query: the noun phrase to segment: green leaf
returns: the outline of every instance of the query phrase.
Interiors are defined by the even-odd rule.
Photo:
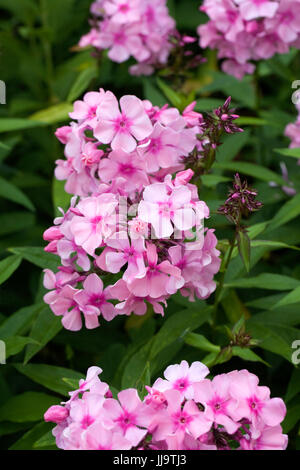
[[[281,155],[288,157],[297,158],[295,159],[300,159],[300,148],[286,148],[284,149],[274,149],[275,152]]]
[[[32,423],[16,423],[8,422],[9,421],[0,423],[0,437],[16,433],[27,429],[32,427]]]
[[[62,328],[61,318],[54,315],[50,310],[48,306],[45,306],[39,313],[33,325],[30,333],[30,337],[39,343],[38,345],[28,345],[25,356],[24,362],[25,364],[36,354],[50,341],[55,337]]]
[[[300,302],[300,286],[285,296],[278,302],[271,308],[273,309],[278,308],[284,306]]]
[[[201,175],[201,180],[206,187],[214,187],[218,184],[220,183],[232,181],[231,180],[230,178],[218,175],[206,174],[208,175]]]
[[[268,223],[269,222],[261,222],[247,228],[247,230],[249,237],[251,240],[255,238],[259,235],[264,232],[267,227]]]
[[[30,119],[12,118],[0,118],[0,132],[7,132],[20,130],[24,130],[30,128],[39,127],[45,125],[43,124],[45,123]]]
[[[201,350],[212,352],[220,352],[221,348],[220,346],[213,344],[202,335],[193,333],[188,333],[184,338],[184,342],[189,345]]]
[[[73,111],[73,107],[70,103],[64,102],[66,103],[60,103],[43,110],[37,112],[30,116],[30,120],[38,121],[47,124],[55,124],[69,119],[69,113]]]
[[[291,199],[282,206],[271,221],[268,227],[268,231],[274,230],[274,229],[279,227],[285,224],[296,217],[300,214],[300,194],[297,194]]]
[[[214,109],[215,109],[223,105],[225,100],[213,98],[200,98],[202,99],[198,99],[195,108],[196,111],[201,112],[205,111],[210,112]]]
[[[247,331],[254,339],[259,341],[259,347],[267,350],[279,355],[292,362],[292,355],[294,351],[291,346],[294,341],[300,339],[300,331],[295,328],[290,327],[284,324],[270,323],[266,326],[255,321],[255,316],[254,318],[247,321]]]
[[[289,326],[294,326],[299,324],[299,310],[297,307],[291,308],[288,306],[286,306],[282,309],[269,310],[259,313],[255,314],[253,317],[256,323],[260,323],[266,326],[270,324],[283,324]]]
[[[300,251],[300,248],[296,246],[290,245],[283,242],[272,240],[254,240],[252,241],[251,242],[251,247],[267,247],[271,249],[269,250],[278,249],[289,249],[293,250]]]
[[[53,423],[48,423],[42,422],[37,424],[31,429],[26,433],[16,442],[8,450],[35,450],[34,446],[37,441],[38,440],[53,428]],[[51,446],[49,450],[55,448]],[[47,450],[44,447],[43,450]]]
[[[268,121],[264,119],[250,116],[242,116],[234,121],[236,122],[235,123],[240,126],[248,125],[259,126],[263,126],[268,125]]]
[[[0,339],[4,340],[12,336],[23,334],[30,328],[30,325],[34,317],[37,316],[40,311],[45,308],[45,303],[40,303],[26,307],[19,310],[6,319],[0,326]]]
[[[59,207],[63,209],[65,212],[70,206],[70,201],[72,196],[65,191],[65,181],[60,181],[55,178],[53,180],[52,191],[52,195],[54,208],[57,215],[61,215],[57,209]]]
[[[270,365],[266,362],[250,349],[248,348],[242,348],[237,346],[233,346],[232,348],[232,352],[233,356],[236,356],[241,358],[246,361],[255,362],[261,362],[268,366]]]
[[[285,402],[289,402],[290,401],[300,393],[300,369],[294,369],[292,373],[290,381],[287,390],[285,398]]]
[[[11,255],[13,256],[9,256],[0,262],[0,284],[4,283],[16,270],[19,266],[22,260],[21,256],[15,255]]]
[[[284,434],[285,433],[289,433],[296,425],[300,419],[300,405],[296,405],[294,406],[289,408],[288,407],[286,416],[282,424]]]
[[[10,356],[15,355],[22,351],[27,344],[37,343],[36,341],[32,339],[27,337],[18,336],[14,336],[5,340],[6,348],[6,358],[7,360]]]
[[[300,281],[291,277],[286,276],[278,274],[264,273],[252,278],[248,278],[238,279],[224,285],[224,287],[249,288],[257,288],[275,290],[290,290],[295,288],[300,285]]]
[[[36,448],[40,448],[47,447],[56,446],[56,443],[55,438],[52,433],[52,431],[49,431],[46,433],[33,444],[33,447]]]
[[[51,406],[58,403],[57,397],[38,392],[25,392],[25,393],[11,397],[4,405],[0,407],[0,421],[25,422],[42,420],[46,410]]]
[[[250,240],[246,230],[239,230],[237,234],[237,240],[239,253],[247,272],[251,271],[250,270]]]
[[[201,362],[207,366],[209,368],[213,367],[217,362],[218,357],[219,353],[215,352],[213,354],[213,352],[209,354],[208,355],[201,359]]]
[[[98,72],[96,67],[94,66],[95,67],[90,67],[86,68],[80,72],[72,86],[69,92],[67,99],[67,101],[72,102],[78,98],[88,87],[93,78],[97,76]]]
[[[249,142],[250,138],[250,131],[245,131],[234,135],[227,136],[223,141],[222,145],[218,147],[217,151],[216,160],[221,163],[223,162],[232,161],[239,153],[245,145]]]
[[[146,99],[150,100],[153,105],[161,107],[166,104],[165,103],[166,101],[165,97],[160,91],[155,84],[155,81],[150,77],[148,77],[143,79],[143,83],[144,95]]]
[[[195,310],[184,310],[176,313],[166,320],[162,327],[155,337],[152,345],[150,357],[151,359],[158,355],[161,351],[175,341],[179,341],[183,342],[186,334],[194,330],[199,327],[209,319],[212,311],[212,307],[207,307],[204,302],[199,305],[199,309]]]
[[[0,197],[2,197],[9,200],[19,204],[23,206],[32,211],[36,211],[32,203],[29,199],[21,190],[11,183],[0,177]]]
[[[236,101],[244,104],[250,108],[255,108],[256,102],[255,90],[252,81],[250,77],[244,77],[243,80],[239,80],[234,77],[221,72],[212,72],[212,78],[213,78],[212,82],[201,89],[201,93],[205,92],[209,92],[222,91],[226,97],[231,96]]]
[[[65,378],[76,382],[76,388],[80,379],[82,379],[82,374],[73,370],[55,366],[43,364],[14,364],[14,366],[18,371],[32,380],[54,392],[58,393],[62,395],[68,396],[68,392],[73,389],[67,384]]]
[[[132,387],[136,388],[140,385],[140,391],[142,390],[143,386],[142,382],[147,378],[147,383],[149,380],[150,370],[149,361],[150,353],[152,342],[152,340],[138,350],[129,360],[125,367],[123,372],[121,385],[122,389],[130,388]],[[145,384],[149,386],[149,383]]]
[[[159,87],[171,104],[177,108],[181,111],[183,110],[182,107],[182,103],[183,101],[181,96],[177,93],[162,80],[158,77],[156,80]]]
[[[34,225],[36,220],[35,215],[31,213],[23,211],[17,212],[13,211],[15,212],[3,213],[0,216],[0,236],[1,236],[17,232],[24,231]]]
[[[78,388],[78,380],[71,378],[69,378],[63,377],[62,380],[63,383],[67,384],[69,390],[74,390]]]
[[[231,162],[217,162],[214,164],[214,168],[219,169],[242,173],[262,180],[268,182],[274,182],[281,186],[286,184],[286,183],[281,176],[265,167],[251,163],[238,161]]]
[[[17,255],[43,269],[47,268],[52,270],[56,271],[59,264],[59,258],[55,255],[51,253],[45,252],[42,247],[14,247],[9,249],[9,251]]]
[[[0,142],[0,148],[6,151],[10,150],[10,147],[2,142]]]

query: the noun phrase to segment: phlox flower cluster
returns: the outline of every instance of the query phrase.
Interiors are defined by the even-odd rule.
[[[281,398],[270,398],[270,391],[268,387],[260,386],[258,377],[246,370],[234,371],[216,376],[212,379],[207,378],[209,371],[205,365],[200,362],[193,362],[190,367],[186,360],[166,368],[163,378],[158,378],[151,387],[146,386],[146,396],[141,400],[136,389],[132,388],[120,391],[114,398],[108,385],[100,380],[98,376],[102,371],[99,367],[92,367],[88,370],[86,379],[80,381],[78,390],[70,392],[71,398],[61,406],[53,406],[46,411],[44,420],[58,424],[52,431],[58,447],[65,450],[124,450],[128,449],[149,450],[283,450],[287,447],[288,437],[282,433],[281,425],[286,413],[286,406]]]
[[[193,103],[181,115],[177,109],[165,107],[159,109],[147,101],[143,102],[134,96],[123,96],[119,102],[110,91],[88,92],[82,101],[75,102],[73,112],[69,115],[75,120],[70,125],[57,130],[56,135],[65,146],[66,160],[58,160],[55,174],[58,179],[66,181],[66,190],[75,195],[71,201],[71,207],[54,220],[54,225],[44,232],[44,239],[49,242],[45,250],[59,256],[62,261],[57,273],[45,269],[44,285],[49,290],[44,299],[55,315],[62,316],[63,327],[75,331],[81,329],[83,317],[88,329],[98,327],[100,316],[109,322],[117,315],[146,314],[148,304],[152,305],[155,313],[163,314],[168,298],[179,290],[192,301],[197,297],[206,300],[215,289],[214,275],[218,272],[220,265],[219,252],[216,248],[217,240],[212,229],[205,230],[203,220],[209,216],[209,210],[205,202],[199,200],[197,187],[189,182],[194,174],[193,170],[185,168],[185,158],[202,144],[197,138],[200,128],[201,115],[195,112]]]
[[[225,59],[222,64],[223,71],[240,79],[246,74],[252,74],[256,68],[252,61],[271,58],[276,53],[284,54],[288,52],[291,46],[299,48],[300,42],[300,0],[204,0],[203,5],[199,8],[208,15],[209,19],[208,23],[198,26],[198,32],[200,39],[200,46],[218,50],[218,58]]]
[[[79,46],[84,47],[90,45],[99,50],[108,50],[108,56],[112,61],[120,63],[125,61],[132,57],[138,62],[129,69],[132,74],[143,75],[151,75],[156,64],[166,64],[172,45],[169,38],[175,27],[175,21],[170,17],[168,9],[166,5],[166,0],[96,0],[91,7],[91,12],[94,17],[91,31],[80,39]]]

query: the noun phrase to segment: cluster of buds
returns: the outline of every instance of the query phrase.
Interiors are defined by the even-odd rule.
[[[212,113],[204,113],[199,120],[199,126],[200,132],[198,135],[198,145],[191,154],[189,158],[189,163],[197,175],[209,171],[215,161],[217,148],[222,144],[221,139],[224,134],[231,134],[243,132],[243,129],[240,128],[233,122],[240,117],[235,113],[235,109],[230,109],[231,97],[228,97],[223,105],[214,110]]]
[[[233,187],[229,192],[229,195],[224,205],[219,208],[218,213],[225,215],[228,220],[237,226],[240,224],[242,217],[248,217],[250,213],[258,210],[262,207],[262,203],[255,200],[257,196],[258,192],[249,186],[247,180],[242,181],[238,173],[235,176]]]

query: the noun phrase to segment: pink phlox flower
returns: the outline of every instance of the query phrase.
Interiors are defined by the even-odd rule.
[[[128,450],[132,448],[131,442],[124,437],[121,433],[115,432],[111,433],[99,422],[95,422],[87,428],[82,437],[82,450]]]
[[[70,228],[76,244],[83,247],[89,255],[93,255],[96,248],[100,247],[104,238],[109,236],[111,234],[116,222],[116,216],[115,211],[118,203],[114,194],[108,193],[96,197],[92,197],[81,200],[78,204],[77,208],[83,216],[76,216],[72,219]]]
[[[257,18],[262,18],[264,17],[269,18],[273,18],[280,4],[277,2],[266,0],[234,0],[236,4],[240,5],[240,13],[243,19],[248,21]]]
[[[76,293],[75,299],[85,316],[91,318],[91,321],[98,322],[97,318],[101,313],[105,320],[110,321],[114,318],[116,314],[114,305],[107,301],[112,298],[108,287],[103,290],[103,283],[96,273],[88,275],[83,284],[83,289]]]
[[[158,257],[155,245],[148,243],[147,246],[147,251],[146,255],[147,263],[145,275],[142,278],[137,276],[128,283],[128,288],[132,294],[133,294],[137,297],[145,297],[149,296],[155,299],[157,299],[166,295],[175,293],[178,289],[182,287],[184,283],[180,269],[171,265],[170,261],[164,261],[158,264]]]
[[[138,217],[145,222],[151,223],[155,231],[155,235],[160,238],[170,237],[174,231],[174,226],[179,230],[187,230],[192,228],[195,224],[195,213],[191,205],[191,191],[185,186],[177,186],[170,194],[165,183],[156,183],[146,187],[143,194],[143,199],[140,203],[138,209]]]
[[[109,154],[108,158],[101,160],[99,167],[99,178],[106,183],[109,183],[118,178],[121,178],[125,180],[125,184],[123,185],[127,193],[130,193],[134,191],[139,191],[149,184],[149,180],[145,170],[145,164],[142,158],[136,153],[127,154],[121,150],[114,151]]]
[[[230,373],[230,393],[233,398],[238,401],[238,405],[232,413],[235,420],[245,418],[249,419],[256,431],[253,436],[257,438],[260,434],[260,427],[262,423],[266,424],[268,426],[278,426],[283,420],[286,413],[286,408],[284,402],[279,398],[270,398],[270,390],[266,387],[262,386],[258,386],[258,377],[244,369],[240,371],[235,371]]]
[[[105,401],[105,397],[89,392],[83,394],[82,399],[72,400],[70,404],[70,417],[74,423],[79,425],[82,430],[86,429],[94,423],[97,419]]]
[[[109,388],[107,384],[99,379],[99,375],[102,373],[102,369],[96,366],[92,366],[87,370],[86,379],[79,379],[79,388],[74,391],[68,393],[73,401],[78,395],[89,390],[94,393],[96,393],[100,395],[105,396]]]
[[[205,365],[198,361],[192,363],[190,367],[188,363],[184,360],[179,364],[168,366],[164,373],[165,380],[160,378],[156,380],[153,385],[153,389],[164,393],[167,389],[168,390],[172,389],[180,392],[182,397],[189,399],[192,399],[194,395],[194,384],[203,380],[209,373],[209,369]]]
[[[205,419],[203,412],[199,410],[199,409],[194,401],[190,400],[183,402],[183,397],[179,391],[173,389],[165,391],[164,394],[168,403],[166,414],[164,413],[155,417],[150,424],[150,429],[153,434],[154,439],[158,441],[166,439],[167,437],[176,436],[181,445],[186,433],[187,433],[197,439],[202,434],[209,431],[211,425],[209,421]]]
[[[146,143],[138,146],[139,152],[145,159],[146,168],[148,172],[155,172],[159,170],[159,168],[168,168],[175,165],[179,162],[179,156],[181,155],[181,151],[179,148],[180,134],[174,131],[173,129],[164,127],[160,124],[156,122],[152,133]]]
[[[120,113],[118,102],[114,95],[111,92],[99,108],[98,116],[99,123],[94,132],[95,137],[101,142],[105,144],[111,144],[112,150],[122,150],[127,153],[134,151],[137,145],[136,140],[143,140],[151,134],[153,127],[150,120],[145,111],[142,102],[137,97],[129,95],[123,96],[120,100],[121,113]]]
[[[101,103],[104,99],[105,93],[103,89],[101,89],[100,92],[89,92],[84,95],[83,101],[77,100],[74,104],[74,108],[73,112],[69,113],[71,118],[79,121],[81,124],[83,121],[90,126],[93,127],[97,124],[97,117],[96,112]]]
[[[103,3],[103,7],[106,13],[110,16],[112,21],[118,24],[127,24],[133,22],[138,21],[140,17],[140,0],[108,0]]]
[[[198,102],[194,101],[191,103],[183,110],[182,115],[185,120],[187,125],[193,127],[199,125],[199,122],[202,121],[203,117],[201,113],[196,112],[194,109],[196,107],[197,103]]]
[[[147,429],[141,429],[145,422],[143,415],[144,405],[139,398],[136,389],[127,389],[118,393],[118,400],[110,399],[105,400],[103,407],[105,414],[103,421],[105,427],[112,430],[113,433],[116,430],[120,432],[133,446],[137,446],[147,433]]]
[[[280,425],[278,425],[273,427],[265,426],[260,431],[260,436],[256,439],[252,439],[248,434],[240,441],[241,449],[244,450],[286,450],[288,443],[288,436],[282,433],[282,429]]]
[[[230,378],[225,373],[217,376],[211,381],[206,379],[195,385],[194,392],[194,397],[196,402],[199,403],[205,407],[205,417],[212,423],[210,424],[216,423],[223,426],[230,435],[236,432],[241,425],[237,423],[231,418],[231,410],[236,408],[237,403],[232,397],[229,391],[230,383]]]
[[[146,271],[143,254],[146,252],[144,238],[134,238],[130,241],[126,232],[117,232],[106,240],[107,246],[113,248],[118,251],[111,251],[106,254],[106,264],[108,272],[118,273],[125,264],[129,264],[123,275],[123,280],[130,282],[135,277],[142,277],[145,275]]]
[[[77,331],[81,329],[82,325],[82,321],[79,307],[75,299],[75,295],[78,291],[70,285],[66,284],[58,291],[52,291],[44,295],[44,300],[50,307],[54,314],[58,316],[62,316],[62,323],[65,328],[73,331]],[[88,319],[86,321],[86,326],[89,327]]]

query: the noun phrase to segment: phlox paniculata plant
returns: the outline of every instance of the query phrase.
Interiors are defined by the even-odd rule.
[[[231,450],[285,450],[289,438],[282,432],[281,423],[286,413],[285,403],[279,398],[271,398],[269,388],[259,385],[258,377],[246,370],[234,371],[216,376],[212,379],[207,378],[209,371],[205,365],[200,362],[193,362],[190,367],[185,360],[178,364],[168,366],[164,373],[164,378],[158,378],[151,387],[147,386],[145,397],[141,400],[136,389],[132,388],[120,391],[114,399],[108,384],[101,381],[98,376],[103,371],[98,367],[92,367],[88,370],[86,379],[80,381],[78,389],[70,393],[70,399],[62,405],[52,406],[45,414],[45,421],[57,423],[53,431],[58,447],[65,450]]]
[[[55,315],[62,316],[63,327],[75,331],[81,329],[83,318],[88,329],[97,328],[101,316],[108,322],[118,315],[144,315],[149,304],[156,313],[163,315],[167,300],[178,291],[191,300],[208,298],[215,289],[214,275],[219,271],[220,261],[214,229],[206,230],[203,221],[209,217],[209,210],[205,202],[199,199],[197,187],[191,181],[195,172],[189,167],[191,160],[199,166],[204,157],[208,145],[203,117],[194,110],[194,104],[189,105],[181,115],[177,109],[166,106],[159,108],[134,96],[123,96],[119,102],[112,92],[88,92],[81,101],[75,101],[71,124],[57,130],[56,135],[65,146],[65,160],[58,160],[55,174],[58,179],[66,181],[65,190],[74,195],[69,209],[54,221],[54,225],[43,234],[49,243],[45,249],[59,256],[62,262],[57,273],[45,269],[44,285],[49,291],[44,298]],[[230,132],[232,128],[216,111],[215,117],[218,122]]]

